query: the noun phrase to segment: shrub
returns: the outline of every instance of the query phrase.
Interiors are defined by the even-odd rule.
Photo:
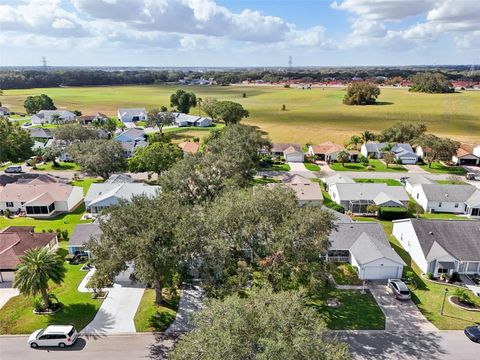
[[[366,171],[372,171],[374,169],[373,166],[369,165],[369,167],[368,165],[366,169],[368,170]]]
[[[430,280],[434,278],[433,273],[429,272],[427,272],[427,275],[426,273],[428,279],[430,279]]]
[[[402,208],[392,207],[381,207],[378,212],[378,217],[383,220],[387,220],[390,221],[394,220],[407,218],[409,217],[409,213],[406,209]]]
[[[469,295],[468,295],[467,291],[463,289],[457,288],[454,293],[454,296],[457,297],[458,301],[463,304],[469,305],[473,303],[472,302]]]
[[[42,299],[39,297],[37,297],[33,299],[33,301],[32,305],[35,312],[40,312],[44,311],[44,305]]]
[[[66,241],[67,240],[68,240],[69,235],[68,230],[64,229],[65,230],[61,230],[61,238]]]
[[[359,155],[358,159],[357,159],[359,163],[360,163],[365,166],[368,166],[369,162],[369,159],[363,155]]]
[[[323,204],[327,207],[331,209],[341,213],[345,213],[345,208],[342,206],[338,204],[334,203],[330,203],[326,204]]]

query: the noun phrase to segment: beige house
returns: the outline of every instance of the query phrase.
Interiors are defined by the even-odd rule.
[[[319,206],[323,205],[323,198],[321,189],[319,183],[310,181],[309,179],[299,175],[294,175],[284,179],[282,183],[272,183],[267,185],[270,187],[281,186],[293,190],[300,206],[307,204],[311,204]]]

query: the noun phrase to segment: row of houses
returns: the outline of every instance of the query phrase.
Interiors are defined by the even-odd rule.
[[[193,115],[189,114],[179,113],[173,112],[174,117],[173,124],[179,127],[207,127],[212,126],[213,122],[211,118]],[[148,121],[148,113],[145,108],[120,108],[117,112],[117,116],[120,121],[126,124],[142,121]]]

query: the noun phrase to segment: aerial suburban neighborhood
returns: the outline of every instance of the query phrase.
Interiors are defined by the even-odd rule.
[[[410,1],[374,0],[247,2],[171,0],[94,1],[86,0],[22,0],[0,4],[0,38],[3,48],[0,57],[0,359],[98,359],[245,360],[249,359],[388,360],[479,360],[480,350],[480,71],[466,60],[478,57],[479,14],[471,0]]]

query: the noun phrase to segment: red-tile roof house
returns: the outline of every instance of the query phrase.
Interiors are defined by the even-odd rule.
[[[81,187],[68,185],[59,183],[16,183],[12,184],[8,184],[0,191],[0,212],[7,210],[13,213],[24,213],[28,216],[39,218],[48,218],[63,213],[69,213],[76,209],[83,201],[83,190]]]
[[[457,151],[456,156],[455,154],[452,158],[452,162],[457,165],[479,165],[480,161],[480,158],[474,154],[474,146],[469,144],[462,143]]]
[[[200,147],[200,144],[196,142],[190,142],[186,141],[188,142],[182,142],[177,145],[182,149],[182,150],[185,154],[186,153],[194,154],[198,152]]]
[[[57,233],[34,233],[34,227],[24,226],[11,226],[0,231],[0,282],[9,281],[13,281],[13,273],[16,267],[20,262],[20,258],[28,250],[34,248],[42,248],[55,249],[58,244]]]

